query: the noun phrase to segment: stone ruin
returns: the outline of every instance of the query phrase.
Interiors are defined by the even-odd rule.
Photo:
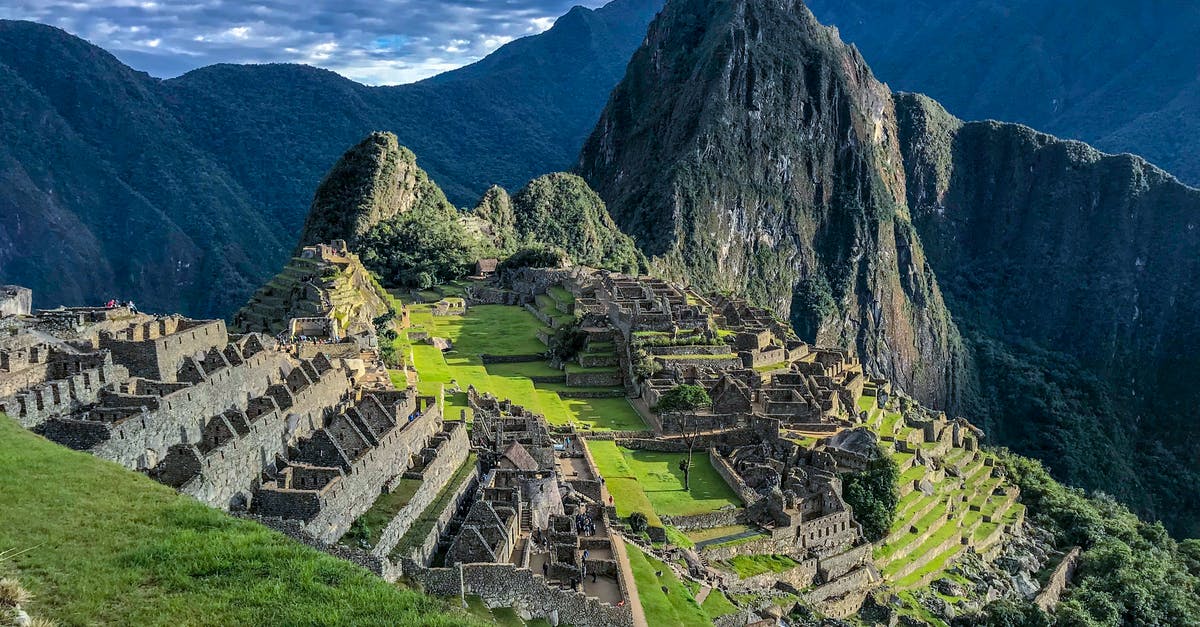
[[[581,453],[578,438],[571,431],[552,432],[544,418],[506,400],[497,399],[468,388],[468,400],[474,415],[472,441],[483,471],[478,489],[446,529],[444,563],[405,564],[405,574],[416,579],[428,590],[444,594],[477,594],[491,607],[513,607],[523,618],[551,616],[574,625],[632,625],[632,616],[628,607],[630,583],[625,580],[617,559],[617,538],[611,534],[610,512],[600,500],[598,474]]]
[[[0,324],[0,411],[54,441],[142,472],[211,506],[254,517],[317,546],[328,546],[344,535],[354,521],[406,473],[430,482],[417,499],[428,504],[453,472],[465,461],[470,446],[462,423],[442,421],[441,400],[367,376],[379,358],[356,350],[353,359],[336,358],[318,350],[302,357],[261,334],[230,335],[223,321],[198,321],[176,316],[139,315],[126,308],[59,308],[20,318],[6,317]],[[392,530],[398,535],[422,512],[416,512]]]
[[[2,285],[0,289],[0,318],[12,316],[26,316],[32,313],[32,293],[30,289],[12,285]]]

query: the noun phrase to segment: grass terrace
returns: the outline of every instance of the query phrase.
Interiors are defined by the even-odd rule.
[[[400,479],[392,491],[377,498],[370,509],[357,519],[349,532],[339,542],[354,547],[359,539],[371,546],[374,547],[379,541],[382,531],[411,500],[416,493],[423,481],[415,479]]]
[[[733,572],[743,579],[770,572],[775,573],[784,572],[796,567],[799,563],[786,555],[740,555],[730,559],[722,561],[720,565]]]
[[[666,453],[625,449],[610,441],[593,441],[587,443],[600,472],[604,477],[620,516],[626,517],[636,510],[645,513],[652,522],[660,515],[678,516],[711,512],[726,506],[740,507],[742,503],[712,466],[706,454],[694,454],[690,492],[683,489],[683,472],[678,468],[679,461],[686,457],[686,453]]]
[[[63,624],[156,625],[226,624],[231,625],[441,625],[480,624],[477,620],[437,599],[394,586],[353,565],[314,550],[250,521],[240,520],[176,494],[173,490],[117,465],[52,444],[0,414],[0,548],[24,551],[0,565],[4,575],[14,576],[36,596],[28,610]]]
[[[656,626],[696,626],[711,625],[712,619],[701,605],[697,604],[692,593],[688,588],[666,564],[645,553],[636,545],[627,542],[627,551],[641,603],[648,624]],[[662,573],[662,577],[657,576],[658,571]]]
[[[615,398],[580,399],[564,396],[569,392],[601,391],[588,388],[567,388],[561,381],[566,373],[549,367],[539,356],[547,350],[535,335],[542,324],[529,312],[519,307],[492,305],[473,307],[463,316],[434,317],[429,305],[410,305],[411,330],[449,339],[455,344],[453,350],[443,353],[431,345],[410,340],[406,331],[396,342],[397,351],[420,375],[419,389],[422,394],[436,395],[441,387],[455,381],[464,392],[447,397],[446,416],[455,420],[465,410],[470,418],[465,391],[471,384],[482,392],[489,392],[500,398],[506,398],[544,416],[553,425],[575,424],[596,431],[639,431],[647,429],[644,421],[624,398],[623,390],[602,388],[619,395]],[[526,358],[530,361],[483,365],[483,355]],[[533,377],[560,381],[543,383],[531,381]],[[394,373],[393,377],[399,385],[402,377]],[[595,371],[617,371],[612,368]]]
[[[393,557],[397,557],[425,540],[434,526],[437,519],[445,509],[454,493],[468,478],[475,467],[477,459],[475,454],[471,453],[455,473],[450,478],[435,499],[431,502],[398,542],[392,553]]]

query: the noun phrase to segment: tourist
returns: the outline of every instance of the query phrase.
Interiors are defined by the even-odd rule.
[[[549,565],[547,561],[542,563],[542,568],[543,576],[547,578],[548,578]]]

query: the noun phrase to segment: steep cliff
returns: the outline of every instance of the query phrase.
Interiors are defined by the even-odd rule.
[[[866,365],[935,406],[951,404],[962,364],[959,337],[908,215],[903,166],[890,91],[876,80],[856,50],[842,43],[835,32],[818,24],[802,2],[770,0],[672,0],[654,23],[582,153],[579,170],[606,201],[616,222],[634,237],[660,273],[710,288],[742,292],[791,320],[805,339],[858,347]]]
[[[1059,140],[1023,126],[991,122],[961,123],[929,98],[905,94],[897,98],[908,183],[909,205],[929,256],[978,364],[964,398],[1001,442],[1045,459],[1051,468],[1074,483],[1114,493],[1187,533],[1199,533],[1195,513],[1200,500],[1194,442],[1200,431],[1192,416],[1200,394],[1191,378],[1200,367],[1200,193],[1137,157],[1105,155],[1081,143]]]

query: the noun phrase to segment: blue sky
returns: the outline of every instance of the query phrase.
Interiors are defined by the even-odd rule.
[[[60,27],[108,50],[130,66],[160,77],[170,77],[213,63],[296,62],[330,69],[361,82],[378,85],[407,83],[476,61],[510,40],[544,31],[575,4],[594,8],[605,4],[606,0],[244,0],[2,0],[0,18],[32,20]]]

